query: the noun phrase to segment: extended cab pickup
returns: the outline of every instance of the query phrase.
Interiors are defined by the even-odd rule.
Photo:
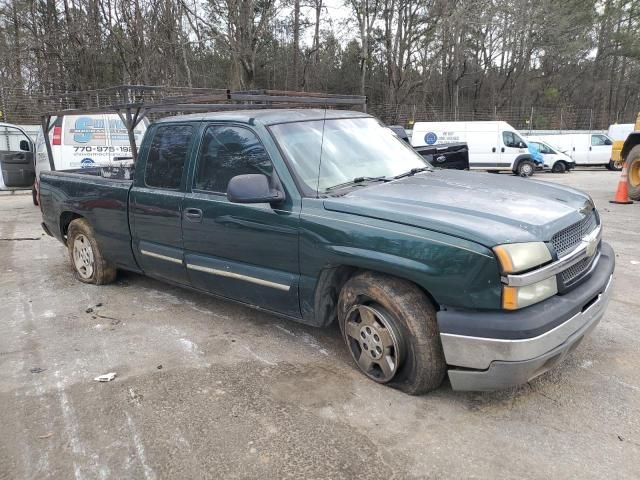
[[[312,110],[263,110],[172,117],[153,124],[146,133],[134,169],[88,169],[75,173],[49,172],[41,175],[41,203],[44,230],[66,244],[79,281],[101,284],[114,280],[117,269],[129,270],[239,302],[318,327],[338,321],[346,345],[359,369],[371,379],[416,394],[437,388],[447,373],[454,390],[490,390],[527,382],[560,362],[602,318],[611,292],[615,253],[601,238],[601,220],[589,196],[566,187],[514,177],[435,169],[374,118],[359,112]]]

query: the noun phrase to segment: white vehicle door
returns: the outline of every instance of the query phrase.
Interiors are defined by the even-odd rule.
[[[502,145],[500,149],[501,154],[500,159],[501,164],[505,166],[504,168],[512,168],[515,161],[518,156],[529,153],[526,143],[518,134],[512,131],[504,130],[501,135]]]
[[[572,159],[578,164],[582,165],[586,165],[590,164],[589,154],[590,148],[590,134],[576,134],[571,136],[571,149],[569,153]]]
[[[109,156],[109,161],[118,165],[132,163],[133,158],[127,130],[123,122],[117,114],[110,114],[105,116],[107,120],[108,130]],[[144,134],[146,130],[146,121],[141,121],[134,129],[134,135],[136,144],[139,148]]]
[[[469,151],[469,161],[470,169],[495,170],[509,168],[508,164],[505,168],[501,161],[501,155],[500,153],[501,143],[497,129],[494,128],[489,131],[467,131],[466,138]]]
[[[109,164],[109,149],[104,115],[74,115],[63,117],[62,140],[59,156],[54,154],[56,170],[66,170],[95,167]]]
[[[5,124],[0,126],[0,190],[19,188],[29,188],[33,185],[34,179],[33,143],[24,130],[16,126]]]
[[[605,135],[601,134],[591,134],[590,138],[589,157],[589,164],[608,164],[611,159],[612,145],[613,142]]]

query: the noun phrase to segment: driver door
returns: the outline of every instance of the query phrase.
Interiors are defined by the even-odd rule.
[[[600,134],[592,134],[590,141],[589,154],[588,156],[590,164],[607,164],[611,160],[612,146],[612,141],[607,136]]]
[[[270,157],[254,131],[243,126],[211,124],[204,131],[191,184],[183,200],[182,228],[187,272],[193,286],[209,292],[290,316],[300,317],[298,298],[299,269],[298,246],[299,214],[288,195],[284,203],[274,207],[267,203],[245,204],[232,203],[226,198],[228,180],[237,175],[252,174],[276,175]]]
[[[520,155],[529,153],[525,143],[519,135],[511,131],[502,131],[502,138],[504,146],[501,149],[501,163],[512,168],[516,158]]]
[[[0,127],[0,166],[2,174],[2,180],[0,187],[7,188],[31,188],[35,179],[35,172],[33,147],[33,143],[22,129],[12,126],[4,125]]]

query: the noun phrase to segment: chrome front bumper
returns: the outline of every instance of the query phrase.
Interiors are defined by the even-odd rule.
[[[605,287],[594,299],[586,304],[581,311],[554,328],[535,337],[522,339],[502,339],[477,337],[445,333],[440,334],[446,362],[452,367],[448,372],[453,390],[494,390],[524,383],[547,371],[563,360],[600,321],[604,313],[612,292],[613,275],[611,274]]]

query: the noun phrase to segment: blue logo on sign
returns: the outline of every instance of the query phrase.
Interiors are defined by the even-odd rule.
[[[438,138],[437,135],[433,132],[428,132],[425,136],[424,138],[427,145],[432,145],[436,144]]]
[[[96,164],[95,163],[91,158],[85,158],[80,161],[81,168],[89,168]]]
[[[92,118],[88,117],[79,117],[75,122],[75,127],[73,130],[73,140],[78,143],[86,143],[91,140],[94,126]]]

